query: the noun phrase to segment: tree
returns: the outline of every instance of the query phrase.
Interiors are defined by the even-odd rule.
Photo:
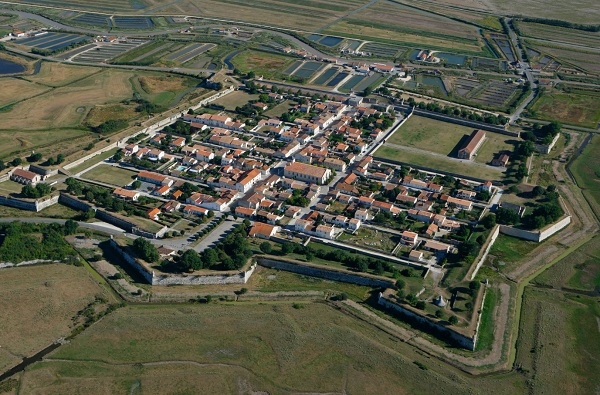
[[[184,252],[179,259],[178,263],[182,269],[189,271],[197,270],[203,267],[202,263],[203,263],[201,258],[195,250],[189,249]]]
[[[214,249],[210,248],[212,249],[207,249],[202,252],[202,257],[203,267],[208,268],[214,265],[218,262],[219,258],[217,253]]]
[[[39,162],[42,158],[42,154],[40,153],[34,153],[27,157],[27,161],[30,162]]]
[[[77,222],[70,219],[66,221],[64,225],[64,234],[67,235],[71,235],[76,233],[78,228],[78,224]]]
[[[156,247],[146,239],[141,237],[139,237],[133,241],[133,247],[137,254],[143,259],[148,262],[152,263],[157,261],[160,256]]]
[[[124,157],[124,153],[120,150],[114,154],[112,159],[116,162],[120,162],[123,158]]]
[[[209,210],[207,214],[208,219],[209,218],[213,218],[214,216],[215,215],[213,210]]]
[[[496,215],[492,213],[488,213],[480,222],[483,227],[484,225],[484,228],[489,229],[493,228],[496,224]]]
[[[499,208],[496,212],[496,221],[501,224],[510,225],[518,224],[520,220],[519,214],[510,209],[504,208]]]
[[[481,283],[478,281],[471,281],[469,284],[469,289],[476,291],[480,289]]]
[[[295,247],[294,248],[294,244],[290,242],[283,242],[285,243],[281,244],[281,250],[282,254],[286,255],[293,252]]]
[[[314,259],[314,254],[312,252],[308,251],[307,251],[305,255],[306,261],[310,262],[311,261]]]
[[[13,166],[18,166],[22,164],[22,159],[17,157],[18,158],[15,158],[9,163]]]
[[[131,185],[132,189],[136,189],[140,188],[141,184],[142,185],[141,181],[137,180],[135,180]]]
[[[543,196],[545,193],[546,192],[544,188],[540,186],[535,186],[532,191],[532,195],[535,197]]]
[[[400,290],[404,289],[406,284],[406,282],[402,279],[397,279],[396,282],[396,287]]]
[[[272,245],[268,242],[266,241],[260,244],[260,249],[263,253],[268,254],[270,254],[272,251]]]
[[[441,319],[445,318],[444,317],[444,313],[441,309],[437,309],[439,310],[436,310],[435,314],[436,318]]]
[[[458,318],[454,315],[453,315],[448,319],[450,320],[448,320],[451,325],[456,325],[458,322]]]

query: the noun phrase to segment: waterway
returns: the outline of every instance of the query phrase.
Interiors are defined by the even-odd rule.
[[[8,60],[2,59],[0,59],[0,75],[2,75],[13,74],[22,72],[26,70],[25,66]]]

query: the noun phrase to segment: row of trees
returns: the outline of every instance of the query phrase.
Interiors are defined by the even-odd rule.
[[[407,104],[411,106],[430,111],[463,118],[480,122],[482,122],[494,125],[505,125],[509,119],[502,115],[496,116],[492,114],[485,114],[483,116],[468,110],[454,106],[443,106],[434,102],[427,103],[423,102],[417,102],[412,97],[407,100]]]

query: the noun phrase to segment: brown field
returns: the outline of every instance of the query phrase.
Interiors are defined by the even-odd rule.
[[[537,100],[532,107],[535,112],[536,118],[547,120],[556,120],[566,123],[595,129],[600,121],[600,109],[598,106],[600,95],[596,94],[567,93],[558,89],[554,89],[550,92],[544,93],[542,97]]]
[[[128,79],[133,75],[130,71],[107,70],[66,86],[54,89],[50,92],[16,104],[10,111],[3,114],[2,129],[32,130],[66,128],[80,126],[88,110],[97,104],[102,104],[119,101],[132,96],[132,86]]]
[[[177,91],[185,88],[186,87],[184,78],[174,77],[170,75],[164,76],[142,76],[138,78],[141,86],[147,94],[153,94],[162,92],[167,91]]]
[[[272,0],[250,1],[231,1],[225,2],[214,0],[187,0],[164,7],[164,3],[158,0],[147,0],[150,5],[160,7],[160,13],[191,15],[230,20],[240,20],[254,23],[298,29],[309,32],[316,30],[367,3],[367,0],[352,0],[348,1],[338,0],[329,1],[315,0],[300,2],[287,0],[281,1]]]
[[[470,39],[476,39],[480,36],[477,27],[458,22],[453,20],[415,9],[397,4],[382,2],[377,2],[365,9],[359,14],[362,21],[386,24],[406,29],[412,29],[416,31],[424,31],[428,33],[435,33],[446,36]]]
[[[560,61],[569,63],[582,68],[591,72],[600,73],[600,52],[583,52],[563,47],[556,46],[548,46],[541,42],[536,41],[532,39],[527,39],[526,42],[528,46],[538,51],[558,58]]]
[[[215,104],[222,105],[229,110],[234,110],[236,107],[246,105],[250,100],[254,100],[258,99],[258,95],[252,95],[243,91],[239,90],[228,94],[214,101]]]
[[[518,21],[517,25],[523,36],[533,37],[548,40],[556,41],[588,46],[595,48],[600,47],[600,32],[591,32],[541,24]]]
[[[0,368],[4,368],[25,356],[31,356],[54,341],[69,334],[74,325],[73,319],[79,311],[93,301],[96,295],[101,295],[108,299],[112,298],[90,275],[85,268],[58,264],[0,269],[0,293],[2,301],[0,305],[0,322],[2,322],[2,333],[0,359]],[[13,356],[7,361],[6,355]]]
[[[2,78],[2,89],[0,89],[0,108],[7,105],[26,99],[33,96],[49,90],[49,88],[20,79],[12,78]]]
[[[446,6],[450,9],[455,7],[454,12],[458,13],[463,8],[469,10],[492,12],[501,15],[513,15],[517,14],[531,17],[564,20],[576,23],[592,24],[596,24],[600,18],[600,10],[597,6],[597,2],[593,0],[578,0],[577,2],[569,3],[569,7],[565,8],[561,3],[549,0],[491,0],[487,1],[479,0],[475,1],[469,0],[446,0],[434,2],[426,1],[425,5],[421,2],[410,0],[410,3],[420,7],[428,7],[430,3],[438,7],[442,7]]]
[[[97,105],[92,108],[88,113],[83,123],[87,125],[96,126],[108,120],[125,119],[129,120],[137,118],[140,114],[136,112],[136,104],[130,104],[128,105],[119,103],[120,104]]]
[[[57,87],[72,83],[77,80],[98,72],[102,71],[102,69],[93,67],[69,65],[67,64],[52,62],[43,62],[38,74],[24,77],[28,80],[37,83],[54,87]]]

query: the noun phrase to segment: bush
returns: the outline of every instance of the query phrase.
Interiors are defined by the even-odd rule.
[[[448,320],[451,325],[456,325],[458,322],[458,318],[454,315],[453,315],[448,319],[450,320]]]

